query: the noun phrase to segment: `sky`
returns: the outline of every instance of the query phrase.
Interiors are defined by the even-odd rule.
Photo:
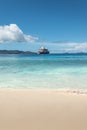
[[[27,51],[25,50],[33,51],[37,51],[41,46],[45,46],[46,47],[53,53],[74,52],[87,52],[87,0],[0,0],[0,49],[15,50],[22,50]]]

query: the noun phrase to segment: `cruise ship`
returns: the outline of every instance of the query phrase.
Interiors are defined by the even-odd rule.
[[[39,49],[37,53],[38,54],[49,54],[49,50],[47,48],[43,47],[39,48]]]

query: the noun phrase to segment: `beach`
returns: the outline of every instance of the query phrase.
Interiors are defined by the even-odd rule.
[[[59,90],[55,89],[51,90],[51,89],[44,90],[36,89],[38,90],[26,89],[0,89],[0,130],[59,130],[86,130],[87,128],[87,92],[85,91],[79,91],[75,90],[71,91],[65,90]]]

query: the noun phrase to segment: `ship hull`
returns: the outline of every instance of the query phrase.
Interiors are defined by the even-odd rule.
[[[49,52],[39,52],[36,54],[49,54]]]

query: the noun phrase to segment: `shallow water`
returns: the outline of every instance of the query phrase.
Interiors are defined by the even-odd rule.
[[[57,88],[61,89],[64,88],[75,89],[73,88],[80,89],[87,89],[87,55],[0,55],[0,88],[37,88]]]

